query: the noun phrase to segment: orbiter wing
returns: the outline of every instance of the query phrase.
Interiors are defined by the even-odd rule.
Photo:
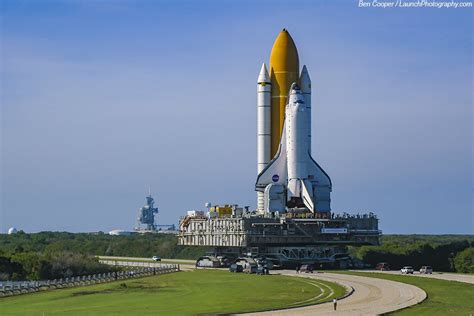
[[[313,199],[316,205],[314,205],[316,211],[321,212],[327,212],[331,211],[330,206],[330,193],[332,190],[332,183],[330,178],[328,175],[311,156],[308,152],[310,159],[308,170],[308,179],[311,183],[313,188]]]
[[[332,187],[331,179],[328,175],[311,156],[308,152],[310,160],[308,168],[308,178],[311,182],[316,184],[319,186],[328,186]]]

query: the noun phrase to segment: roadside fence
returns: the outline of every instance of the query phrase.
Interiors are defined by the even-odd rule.
[[[99,260],[99,262],[103,264],[115,266],[134,267],[142,267],[155,268],[159,268],[169,266],[176,266],[176,264],[166,264],[158,262],[133,261],[115,260]]]
[[[112,264],[115,266],[125,266],[130,268],[126,270],[80,276],[65,278],[51,280],[33,281],[4,281],[0,280],[0,298],[10,296],[37,292],[47,290],[89,285],[142,277],[175,272],[179,271],[179,264],[158,264],[153,266],[139,265],[141,266],[118,264]],[[100,261],[105,264],[110,264],[104,262]]]

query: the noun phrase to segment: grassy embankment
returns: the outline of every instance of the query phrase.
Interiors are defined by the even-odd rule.
[[[427,294],[427,299],[420,304],[393,313],[392,315],[402,316],[411,315],[467,315],[474,314],[474,285],[466,283],[413,276],[401,275],[396,275],[380,273],[348,272],[340,272],[350,274],[391,280],[414,285],[424,290]]]
[[[0,299],[0,315],[99,315],[184,315],[207,314],[221,314],[272,309],[308,305],[331,300],[335,297],[344,296],[345,290],[340,286],[332,283],[277,275],[263,276],[230,273],[225,271],[207,270],[197,270],[189,272],[183,272],[138,279],[74,288],[57,290]],[[331,294],[330,287],[335,293]]]

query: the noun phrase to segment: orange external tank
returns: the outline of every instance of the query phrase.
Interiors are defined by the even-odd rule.
[[[299,59],[297,50],[294,41],[286,29],[283,29],[278,36],[274,43],[270,57],[270,75],[272,88],[271,93],[271,159],[275,156],[279,146],[284,124],[285,108],[289,91],[291,84],[295,82],[299,83]]]

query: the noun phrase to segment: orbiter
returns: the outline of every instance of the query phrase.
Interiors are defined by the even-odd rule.
[[[330,178],[311,156],[311,81],[305,65],[300,74],[298,53],[293,40],[286,29],[282,30],[275,41],[270,58],[270,75],[267,71],[266,65],[263,63],[258,79],[257,93],[258,165],[258,175],[255,187],[258,198],[257,210],[270,213],[287,211],[291,209],[305,209],[311,212],[330,212],[330,194],[332,187]]]

